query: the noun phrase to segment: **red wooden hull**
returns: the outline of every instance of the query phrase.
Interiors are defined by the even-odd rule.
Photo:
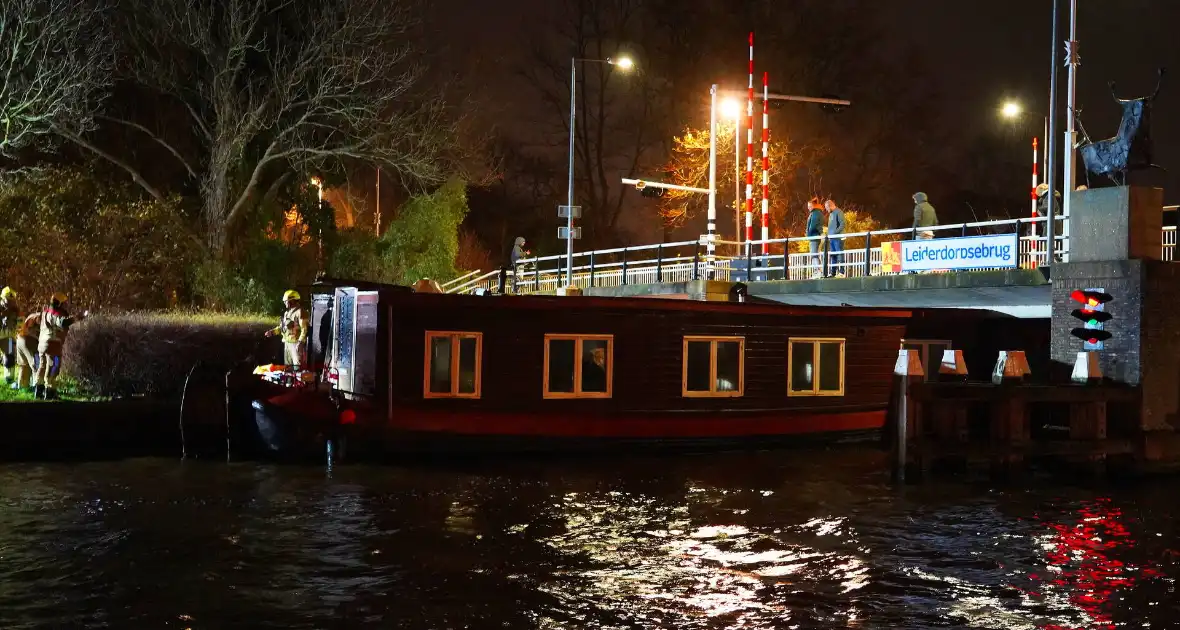
[[[257,404],[255,422],[264,439],[274,443],[268,450],[272,455],[320,457],[326,437],[347,438],[349,452],[367,459],[449,453],[469,454],[609,452],[700,451],[783,447],[878,439],[886,421],[886,412],[878,410],[800,412],[796,411],[666,413],[650,412],[604,416],[468,411],[443,412],[396,408],[392,422],[375,409],[358,411],[355,423],[340,424],[324,400],[312,400],[325,395],[310,391],[288,393]]]
[[[441,412],[419,413],[409,411],[389,423],[392,429],[420,433],[478,436],[519,436],[523,437],[656,439],[663,438],[733,438],[876,430],[883,427],[886,415],[883,410],[850,412],[821,411],[814,413],[799,412],[739,413],[720,412],[684,414],[653,413],[631,414],[607,417],[475,412]]]

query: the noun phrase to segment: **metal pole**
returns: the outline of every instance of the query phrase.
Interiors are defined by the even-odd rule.
[[[764,257],[769,254],[769,197],[769,108],[768,73],[764,72],[763,81],[762,149],[762,172],[761,225],[762,253]]]
[[[1057,117],[1058,71],[1057,51],[1058,31],[1059,0],[1053,0],[1051,63],[1050,112],[1048,120],[1048,132],[1047,161],[1045,179],[1048,188],[1046,232],[1046,265],[1052,265],[1055,236],[1054,216],[1056,209],[1055,197],[1056,163],[1056,142],[1054,141]]]
[[[1072,193],[1076,187],[1076,154],[1077,136],[1076,123],[1077,117],[1076,102],[1077,69],[1080,64],[1079,47],[1077,36],[1077,0],[1071,0],[1070,15],[1070,39],[1067,51],[1067,63],[1069,67],[1067,94],[1067,121],[1065,156],[1064,163],[1062,229],[1063,244],[1068,243],[1069,230],[1068,226],[1070,214]]]
[[[1038,138],[1034,137],[1032,141],[1033,156],[1032,177],[1031,200],[1031,212],[1030,217],[1035,218],[1036,214],[1037,198],[1036,191],[1038,184],[1039,157],[1038,152]],[[1030,229],[1031,236],[1035,239],[1036,233],[1036,227],[1035,223],[1030,223]],[[1034,239],[1033,244],[1035,247],[1035,241]]]
[[[754,35],[752,31],[749,35],[749,65],[747,107],[747,148],[746,171],[745,218],[746,242],[753,241],[752,217],[753,213],[753,194],[754,124],[754,101],[755,97],[754,88]]]
[[[375,221],[375,235],[379,237],[380,235],[381,214],[380,207],[380,194],[381,172],[380,166],[378,166],[376,172],[376,198]]]
[[[711,88],[710,127],[709,194],[707,233],[707,279],[712,279],[715,254],[716,208],[716,152],[717,148],[716,135],[716,112],[718,85],[714,84]]]
[[[735,212],[735,245],[734,253],[735,257],[740,255],[740,244],[742,240],[741,217],[741,116],[739,113],[735,118],[735,200],[734,204]]]
[[[573,220],[574,188],[575,142],[576,102],[575,98],[576,86],[576,58],[571,58],[570,105],[569,144],[567,206],[567,239],[566,274],[567,286],[572,286],[572,274],[573,240],[572,236]]]

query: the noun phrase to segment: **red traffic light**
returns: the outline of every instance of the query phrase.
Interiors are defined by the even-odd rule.
[[[1071,329],[1071,335],[1079,339],[1092,345],[1096,345],[1100,342],[1110,340],[1113,334],[1108,331],[1096,329],[1079,328]]]

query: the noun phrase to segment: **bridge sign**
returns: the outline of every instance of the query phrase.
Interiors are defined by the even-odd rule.
[[[914,272],[918,271],[1016,268],[1019,264],[1018,234],[1007,234],[934,239],[923,239],[886,243],[882,243],[882,272]]]

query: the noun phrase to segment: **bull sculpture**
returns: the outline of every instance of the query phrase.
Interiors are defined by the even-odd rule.
[[[1151,112],[1154,100],[1160,89],[1165,69],[1159,68],[1156,90],[1149,96],[1133,99],[1118,99],[1113,80],[1109,85],[1112,95],[1123,111],[1117,136],[1095,142],[1091,140],[1078,120],[1078,127],[1084,139],[1078,148],[1083,158],[1087,187],[1090,187],[1090,174],[1107,176],[1117,185],[1126,185],[1128,171],[1162,167],[1152,163],[1153,149],[1150,131]]]

